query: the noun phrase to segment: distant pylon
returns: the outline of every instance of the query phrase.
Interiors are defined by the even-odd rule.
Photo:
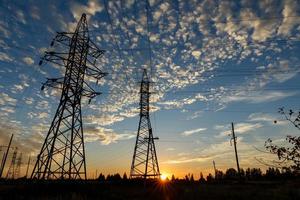
[[[16,178],[20,178],[21,172],[22,157],[22,153],[20,153],[19,156],[16,161],[16,166],[14,174],[15,179]]]
[[[159,178],[160,174],[158,162],[155,147],[154,140],[159,138],[154,138],[153,135],[150,120],[149,109],[150,111],[149,104],[150,94],[149,90],[150,82],[145,69],[143,72],[143,76],[141,84],[140,93],[140,118],[135,147],[134,150],[133,158],[131,167],[130,178],[143,178],[145,179],[149,177],[152,178]]]
[[[26,171],[25,177],[27,178],[30,164],[31,160],[31,156],[29,155],[27,166]]]
[[[65,76],[58,78],[50,78],[42,86],[42,90],[47,86],[62,90],[60,102],[40,152],[38,156],[32,173],[31,178],[42,179],[86,179],[86,164],[82,120],[81,103],[82,97],[87,97],[89,101],[101,93],[93,90],[84,79],[86,75],[92,77],[98,81],[106,75],[96,65],[96,60],[105,53],[100,49],[90,40],[86,16],[84,13],[77,25],[75,32],[59,32],[51,43],[51,47],[56,44],[60,45],[63,52],[46,52],[39,64],[42,65],[44,60],[65,67]]]
[[[18,149],[19,148],[15,147],[15,150],[14,150],[12,158],[11,163],[7,172],[6,178],[9,179],[7,178],[14,179],[15,177],[15,173],[16,165],[17,157]]]

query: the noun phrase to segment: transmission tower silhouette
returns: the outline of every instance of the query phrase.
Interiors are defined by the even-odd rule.
[[[58,32],[56,36],[51,43],[51,46],[56,45],[61,48],[63,52],[46,51],[44,56],[39,63],[41,65],[46,61],[65,67],[65,73],[64,77],[58,78],[48,78],[46,82],[42,85],[42,90],[47,86],[62,90],[60,101],[53,120],[50,127],[40,152],[38,156],[32,173],[31,178],[42,179],[86,179],[86,165],[84,141],[82,122],[81,101],[83,96],[88,99],[90,104],[91,99],[102,93],[95,92],[84,79],[86,75],[98,80],[108,74],[102,72],[96,65],[96,60],[105,53],[100,49],[90,40],[86,16],[87,15],[83,14],[74,32]]]
[[[143,178],[145,179],[149,177],[152,178],[159,178],[160,174],[154,140],[159,138],[154,138],[153,136],[150,119],[149,111],[150,109],[149,104],[150,94],[149,90],[150,82],[147,73],[146,69],[144,69],[143,74],[140,91],[140,118],[135,147],[134,150],[133,158],[131,167],[130,178]]]
[[[16,166],[15,170],[14,175],[15,178],[19,178],[21,174],[21,170],[22,158],[22,154],[21,152],[16,160]]]
[[[15,171],[17,159],[18,148],[16,146],[15,149],[13,153],[11,162],[9,168],[7,172],[6,178],[8,179],[9,178],[14,179],[15,177]]]

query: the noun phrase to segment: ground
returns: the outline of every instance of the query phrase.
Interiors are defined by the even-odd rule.
[[[275,200],[280,199],[293,200],[300,199],[300,180],[298,181],[254,182],[249,182],[239,183],[241,182],[206,183],[202,184],[198,182],[192,183],[181,182],[173,183],[148,183],[145,187],[142,182],[138,183],[127,182],[115,183],[100,183],[95,181],[79,182],[32,182],[16,181],[12,182],[2,181],[0,187],[0,199],[35,199],[45,199],[49,200],[64,199],[129,199],[141,199],[145,200],[152,199],[163,199],[167,200],[178,199],[220,199],[224,200],[229,199],[247,200],[266,199]]]

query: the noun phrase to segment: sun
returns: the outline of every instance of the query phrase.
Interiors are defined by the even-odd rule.
[[[165,174],[161,174],[160,177],[161,180],[164,181],[167,179],[167,175]]]

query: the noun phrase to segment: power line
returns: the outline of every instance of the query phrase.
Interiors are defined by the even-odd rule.
[[[120,59],[121,57],[121,51],[128,52],[130,51],[132,55],[131,55],[133,58],[133,51],[139,52],[142,51],[149,51],[149,47],[145,47],[127,48],[122,48],[118,45],[117,44],[115,37],[113,40],[117,47],[116,49],[106,49],[107,53],[117,51],[119,55]],[[296,43],[300,42],[300,39],[268,39],[270,40],[262,41],[248,41],[246,42],[247,46],[249,46],[263,44],[271,42],[279,42],[277,43],[283,42]],[[6,44],[5,43],[6,47],[11,47],[27,53],[31,53],[37,56],[40,56],[40,54],[35,53],[35,51],[31,49],[27,48],[12,44]],[[157,47],[151,47],[151,49],[164,51],[165,50],[173,49],[178,48],[182,48],[182,50],[186,49],[188,48],[184,45],[177,45],[175,46],[167,47],[163,46]],[[232,41],[228,41],[222,42],[218,41],[217,44],[223,45],[227,44],[232,43]],[[236,43],[239,44],[239,42],[235,40]],[[192,50],[191,47],[190,50]]]
[[[147,39],[148,45],[149,59],[150,71],[151,69],[150,74],[150,80],[152,79],[153,75],[153,71],[152,67],[153,69],[152,60],[152,52],[151,47],[150,36],[149,21],[150,16],[149,15],[149,10],[150,6],[148,0],[144,0],[146,1],[145,9],[146,7],[146,15],[147,31]]]

